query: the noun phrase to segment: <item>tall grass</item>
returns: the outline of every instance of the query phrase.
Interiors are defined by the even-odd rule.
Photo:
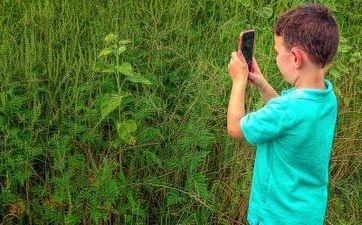
[[[144,1],[138,0],[108,1],[86,0],[41,0],[15,1],[7,0],[0,3],[1,18],[0,43],[0,139],[0,175],[1,193],[0,224],[245,224],[255,151],[255,147],[228,137],[226,130],[226,112],[230,88],[230,80],[226,69],[231,52],[235,50],[240,30],[256,28],[256,57],[266,78],[277,91],[291,87],[282,78],[275,64],[272,27],[280,13],[307,1],[274,1],[178,0],[172,1],[154,0]],[[326,76],[332,83],[338,98],[338,117],[330,166],[329,194],[326,224],[361,224],[361,145],[361,95],[361,54],[362,16],[359,10],[362,6],[361,1],[322,1],[331,8],[339,23],[342,37],[338,53]],[[105,45],[104,38],[110,33],[118,35],[120,39],[132,41],[126,45],[126,51],[117,57],[98,57]],[[131,63],[134,72],[148,79],[152,84],[128,82],[124,72],[107,72],[105,67],[99,68],[101,62],[116,65]],[[256,110],[263,105],[257,90],[247,87],[246,111]],[[130,94],[119,102],[109,96],[120,96],[126,93]]]

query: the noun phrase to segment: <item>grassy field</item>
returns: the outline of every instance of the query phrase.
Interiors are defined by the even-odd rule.
[[[256,147],[227,137],[226,114],[231,86],[227,68],[231,52],[235,50],[240,30],[256,28],[256,58],[266,78],[278,92],[292,87],[284,82],[275,63],[272,27],[280,13],[308,1],[196,0],[56,0],[2,0],[0,7],[0,224],[229,224],[245,224]],[[341,40],[337,55],[326,76],[331,81],[338,99],[338,117],[330,166],[329,198],[325,224],[331,225],[362,224],[362,166],[362,73],[361,68],[362,2],[358,0],[322,1],[333,11],[341,30]],[[251,111],[262,107],[263,103],[256,89],[247,87],[246,110]]]

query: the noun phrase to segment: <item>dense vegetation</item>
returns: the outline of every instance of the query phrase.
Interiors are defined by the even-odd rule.
[[[247,0],[148,0],[26,0],[5,0],[0,3],[0,185],[0,224],[245,224],[256,147],[228,137],[226,129],[226,113],[231,84],[227,68],[231,52],[235,50],[240,30],[256,28],[256,58],[266,78],[278,92],[291,87],[283,80],[275,64],[272,27],[281,12],[305,2],[300,0],[257,1]],[[324,2],[336,16],[341,30],[341,41],[337,55],[326,76],[332,83],[338,98],[338,118],[330,166],[329,197],[325,224],[362,224],[361,186],[362,140],[361,136],[362,108],[361,100],[362,74],[361,68],[362,4],[359,0],[329,0]],[[262,107],[263,103],[256,89],[247,86],[246,111],[251,111]]]

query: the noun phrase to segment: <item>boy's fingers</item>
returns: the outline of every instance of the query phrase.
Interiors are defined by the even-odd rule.
[[[232,52],[231,57],[231,58],[230,62],[234,60],[241,61],[243,61],[239,58],[241,57],[238,57],[236,50],[235,52]]]
[[[252,63],[254,70],[259,71],[260,71],[259,67],[255,58],[253,56]]]
[[[240,60],[246,67],[247,65],[247,63],[245,58],[240,50],[236,51],[238,52],[232,52],[231,57],[232,57],[231,61],[234,60]]]
[[[244,56],[240,50],[238,50],[238,55],[242,62],[246,65],[247,65],[246,60]]]
[[[252,59],[254,65],[255,63],[255,66],[258,66],[255,58],[253,57]]]
[[[231,56],[229,64],[231,64],[236,58],[234,52],[231,54]]]
[[[234,58],[236,57],[236,52],[232,52],[231,57]]]

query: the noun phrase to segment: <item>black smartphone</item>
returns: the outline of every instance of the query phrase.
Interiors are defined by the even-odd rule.
[[[252,60],[254,52],[255,32],[255,30],[247,30],[249,31],[244,31],[240,33],[238,47],[238,49],[240,49],[244,56],[248,65],[249,72],[250,71],[252,71]]]

